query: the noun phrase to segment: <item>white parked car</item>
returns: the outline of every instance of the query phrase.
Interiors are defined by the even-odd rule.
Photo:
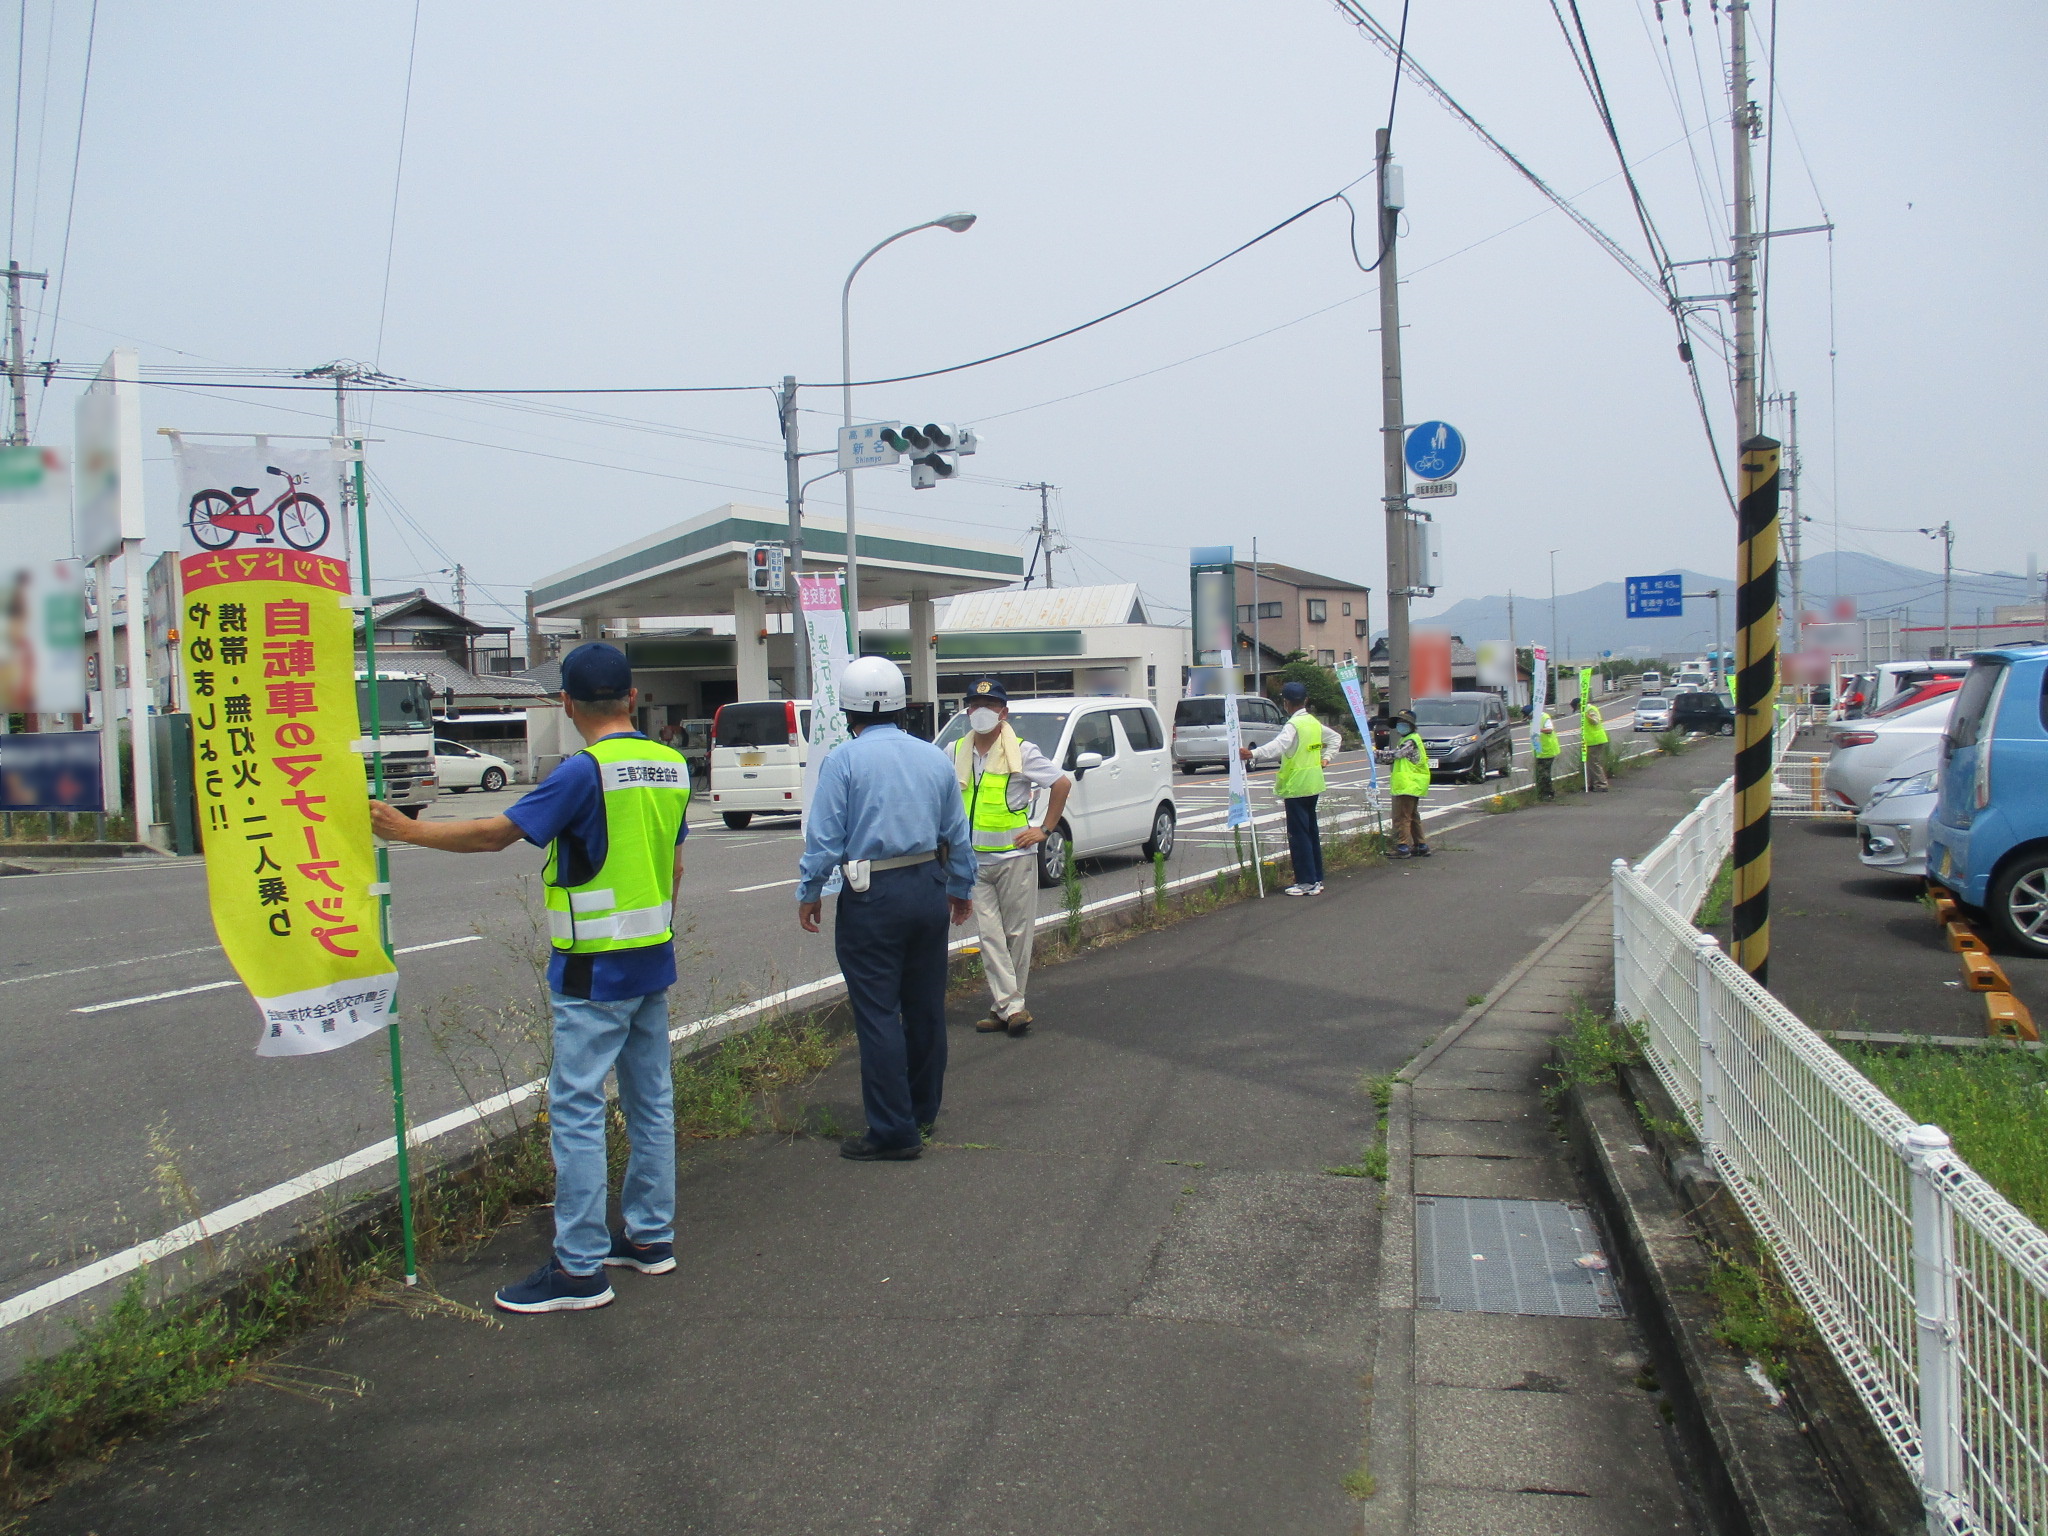
[[[1823,789],[1836,803],[1860,812],[1868,803],[1877,784],[1896,775],[1908,759],[1939,742],[1958,694],[1950,693],[1884,720],[1844,722],[1833,729],[1831,739],[1835,747],[1823,776]]]
[[[1876,870],[1919,878],[1925,874],[1929,818],[1938,801],[1940,749],[1938,745],[1920,749],[1898,765],[1895,774],[1874,786],[1870,799],[1857,818],[1859,857],[1863,864]]]
[[[436,774],[443,789],[460,793],[476,787],[490,792],[501,789],[514,778],[512,763],[502,757],[478,751],[462,743],[437,737],[433,745]]]
[[[1658,693],[1645,693],[1637,699],[1634,710],[1632,729],[1637,732],[1648,731],[1661,732],[1669,729],[1671,724],[1671,704],[1668,698]]]
[[[1062,883],[1069,860],[1127,851],[1170,856],[1175,842],[1177,811],[1173,790],[1171,753],[1157,713],[1150,703],[1141,699],[1065,697],[1012,701],[1008,720],[1020,737],[1033,743],[1076,781],[1060,823],[1038,847],[1038,878],[1042,888]],[[937,744],[948,751],[968,731],[965,712],[956,715],[938,735]],[[1042,805],[1033,803],[1033,818],[1042,813]]]

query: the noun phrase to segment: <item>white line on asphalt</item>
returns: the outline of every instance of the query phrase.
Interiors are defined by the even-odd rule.
[[[142,1244],[107,1256],[0,1303],[1,1330],[160,1259],[167,1258],[300,1199],[395,1160],[396,1137],[387,1138],[293,1179],[239,1200]],[[714,1040],[750,1017],[775,1014],[794,1003],[827,996],[843,987],[843,975],[836,973],[670,1030],[671,1043],[709,1034]],[[546,1079],[535,1080],[416,1127],[408,1135],[408,1145],[418,1148],[456,1129],[473,1125],[537,1096],[546,1086]],[[1142,901],[1152,894],[1149,887],[1084,903],[1076,917]],[[1169,891],[1212,881],[1222,870],[1210,869],[1166,882]],[[1035,926],[1051,927],[1071,920],[1065,911],[1041,915]],[[1469,803],[1422,811],[1430,821],[1469,808]],[[1363,815],[1350,812],[1333,818],[1328,829],[1336,832]],[[963,949],[976,941],[965,937],[949,943],[949,952]],[[1262,858],[1262,863],[1278,863],[1277,851]]]
[[[210,944],[156,955],[136,957],[55,971],[14,977],[0,978],[0,985],[28,982],[86,973],[111,968],[218,951],[218,945]]]
[[[82,1014],[90,1014],[234,987],[241,984],[238,980],[230,979],[75,1008],[71,1012]],[[395,953],[403,955],[480,941],[481,935],[472,935],[459,938],[401,947]],[[196,953],[200,951],[186,951],[180,953]]]
[[[731,889],[730,894],[741,894],[798,884],[801,877],[791,878]]]

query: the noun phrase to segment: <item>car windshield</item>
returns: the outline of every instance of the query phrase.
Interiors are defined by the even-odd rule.
[[[1646,693],[1638,700],[1638,707],[1648,707],[1652,708],[1663,707],[1667,701],[1661,694],[1653,693]]]
[[[724,705],[715,716],[715,745],[723,748],[781,746],[789,743],[788,706],[782,702],[752,702]]]
[[[1478,725],[1483,718],[1484,706],[1479,700],[1438,699],[1417,700],[1413,707],[1418,728],[1443,727],[1470,727]]]
[[[1962,679],[1945,677],[1938,680],[1930,680],[1913,686],[1879,708],[1868,713],[1867,718],[1873,719],[1888,718],[1959,690]]]
[[[1014,710],[1009,714],[1009,723],[1020,739],[1034,745],[1049,758],[1054,757],[1070,712]],[[963,710],[952,717],[936,739],[936,745],[947,749],[968,731],[967,712]]]
[[[1224,722],[1224,700],[1220,697],[1194,697],[1180,700],[1175,709],[1174,726],[1221,726]]]

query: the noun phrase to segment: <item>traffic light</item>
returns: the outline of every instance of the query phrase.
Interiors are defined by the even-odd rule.
[[[885,429],[879,436],[889,447],[910,458],[912,486],[918,489],[931,488],[941,480],[955,477],[958,472],[958,457],[978,451],[978,437],[972,429],[963,429],[952,424],[928,423],[921,426],[907,423],[899,429]]]
[[[749,560],[749,589],[758,592],[781,592],[785,585],[785,547],[782,543],[763,542],[752,545]]]

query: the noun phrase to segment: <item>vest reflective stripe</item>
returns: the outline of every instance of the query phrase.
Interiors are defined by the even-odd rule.
[[[1327,788],[1321,759],[1325,728],[1313,715],[1303,711],[1292,716],[1289,723],[1295,728],[1296,740],[1294,749],[1281,763],[1275,781],[1275,795],[1283,799],[1320,795]]]
[[[1420,760],[1397,755],[1391,764],[1389,776],[1389,792],[1394,795],[1424,797],[1430,788],[1430,772],[1426,756],[1427,750],[1418,736],[1411,734],[1403,742],[1414,744]]]
[[[596,953],[645,947],[672,940],[673,853],[690,797],[687,767],[677,752],[640,737],[617,737],[600,741],[585,749],[597,766],[606,831],[604,864],[578,886],[559,885],[560,840],[550,847],[544,875],[544,897],[553,947],[572,953]]]
[[[1029,824],[1029,807],[1013,811],[1009,805],[1009,788],[1012,775],[992,772],[973,775],[970,764],[969,783],[962,787],[963,804],[972,830],[973,846],[977,852],[998,853],[1015,852],[1015,834]],[[955,748],[956,754],[963,756],[972,752],[971,738],[963,736]]]
[[[1582,741],[1587,745],[1597,745],[1606,744],[1609,740],[1609,736],[1598,708],[1589,707],[1582,712]]]

